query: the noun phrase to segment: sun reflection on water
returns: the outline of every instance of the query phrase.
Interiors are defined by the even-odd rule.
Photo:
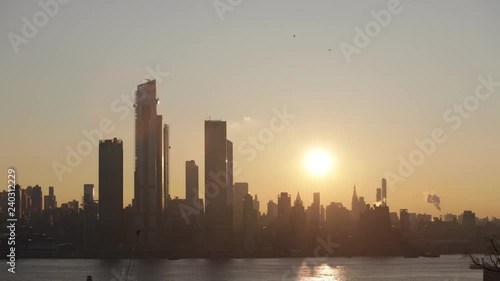
[[[320,265],[314,266],[310,266],[306,264],[308,263],[303,263],[299,269],[298,269],[296,281],[345,281],[346,273],[346,269],[342,266],[331,266],[326,263]]]

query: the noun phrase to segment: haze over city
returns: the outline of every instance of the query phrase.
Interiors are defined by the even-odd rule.
[[[124,280],[232,281],[278,280],[393,281],[491,281],[500,280],[500,113],[499,1],[426,0],[320,1],[281,0],[269,1],[225,0],[186,1],[164,0],[131,1],[13,0],[0,2],[0,125],[2,129],[0,167],[4,172],[4,186],[0,191],[0,279],[13,281]]]
[[[465,209],[473,209],[478,217],[498,216],[500,140],[498,105],[500,88],[494,86],[491,96],[458,125],[454,105],[473,95],[482,78],[500,82],[500,66],[498,59],[499,36],[493,36],[500,23],[497,14],[500,4],[494,1],[472,2],[443,1],[430,4],[424,1],[401,1],[403,8],[370,44],[348,62],[340,46],[343,41],[353,45],[356,26],[361,28],[373,18],[369,11],[386,7],[386,1],[375,1],[365,5],[343,2],[304,3],[299,1],[275,1],[271,3],[244,3],[224,15],[223,22],[210,2],[156,2],[154,6],[136,2],[104,3],[96,1],[70,1],[28,43],[19,45],[17,55],[6,36],[1,42],[0,83],[2,87],[0,121],[6,137],[1,139],[3,169],[16,167],[19,182],[23,187],[39,184],[47,194],[48,186],[55,186],[59,203],[81,198],[84,184],[98,182],[98,146],[59,181],[53,167],[53,162],[66,163],[67,146],[74,149],[85,137],[81,131],[98,129],[100,121],[109,117],[115,129],[103,138],[122,138],[124,157],[124,207],[132,202],[134,181],[134,115],[132,106],[129,112],[113,110],[113,105],[124,106],[121,97],[131,94],[146,78],[157,79],[158,111],[170,127],[170,189],[172,197],[184,198],[184,161],[195,160],[203,172],[204,122],[208,118],[227,121],[227,136],[234,144],[234,159],[241,167],[234,181],[246,182],[263,204],[285,190],[294,196],[299,190],[306,206],[312,203],[312,192],[321,192],[324,204],[334,201],[349,206],[354,183],[370,204],[375,202],[375,189],[388,171],[397,174],[401,156],[406,159],[418,147],[414,141],[430,138],[435,128],[442,128],[447,137],[404,182],[388,187],[388,199],[394,211],[403,208],[436,216],[440,214],[426,199],[426,192],[440,195],[442,213],[460,213]],[[9,2],[0,3],[0,33],[21,33],[24,15],[29,18],[40,8],[36,2]],[[276,132],[260,151],[249,143],[249,137],[258,137],[276,115],[284,110],[294,116],[282,131]],[[305,165],[308,152],[320,148],[331,158],[332,164],[327,173],[313,174]],[[442,116],[451,109],[447,119]],[[153,78],[152,71],[161,74]],[[200,172],[200,184],[205,176]]]

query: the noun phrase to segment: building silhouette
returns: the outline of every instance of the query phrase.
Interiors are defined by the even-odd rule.
[[[407,209],[401,209],[400,212],[400,229],[403,234],[411,233],[410,232],[411,228],[410,227],[410,216]]]
[[[360,197],[359,198],[359,204],[358,202],[359,213],[360,215],[365,212],[366,208],[366,204],[365,200],[363,196],[362,196]]]
[[[170,198],[169,175],[170,157],[169,159],[170,151],[170,132],[169,125],[164,123],[163,130],[163,174],[164,178],[163,187],[164,190],[163,195],[163,200],[164,209],[166,210],[169,198]]]
[[[331,202],[326,208],[326,228],[331,235],[336,238],[347,236],[350,231],[351,231],[352,223],[351,217],[349,211],[344,207],[342,203],[335,202]]]
[[[286,192],[281,192],[281,193],[278,197],[278,218],[279,226],[282,228],[286,228],[289,226],[291,213],[291,196]]]
[[[306,215],[304,205],[298,192],[294,204],[295,205],[291,208],[290,221],[290,228],[291,232],[289,234],[290,238],[289,245],[295,252],[299,252],[307,247],[306,239],[307,229],[305,228],[306,222]],[[316,209],[316,205],[319,204],[319,193],[314,193],[313,200],[314,209]]]
[[[99,169],[99,237],[102,244],[108,247],[114,246],[123,240],[123,151],[123,144],[121,140],[116,138],[112,139],[99,141],[99,161],[98,165]]]
[[[199,170],[194,160],[190,160],[185,162],[185,190],[186,204],[187,204],[199,211]],[[189,221],[197,223],[199,222],[199,212],[195,212],[194,217],[191,217]]]
[[[55,210],[57,207],[56,197],[54,194],[54,188],[53,186],[49,186],[49,194],[44,196],[44,210]]]
[[[303,202],[300,196],[300,192],[297,192],[297,194],[296,198],[294,202],[294,206],[301,205],[299,206],[304,206]]]
[[[387,182],[385,178],[382,179],[381,194],[382,204],[383,206],[387,206]]]
[[[29,216],[28,211],[29,201],[26,190],[21,188],[21,195],[20,193],[21,199],[21,211],[20,218],[28,217]]]
[[[278,218],[278,206],[273,200],[269,200],[268,204],[267,205],[267,215],[271,220],[274,219]]]
[[[15,218],[20,219],[22,218],[23,214],[23,207],[22,209],[23,204],[23,200],[22,191],[23,191],[21,185],[17,184],[14,187],[14,194],[15,204],[14,206]],[[8,196],[6,196],[5,200],[8,201]],[[11,206],[7,204],[6,210],[8,210],[8,206]]]
[[[26,201],[24,203],[25,205],[24,212],[26,216],[30,216],[33,210],[33,202],[32,200],[33,188],[32,186],[28,186],[25,190],[26,197]]]
[[[464,211],[462,216],[463,222],[464,231],[465,239],[468,240],[474,240],[476,236],[476,219],[475,215],[476,214],[471,211]]]
[[[233,144],[230,140],[226,140],[226,170],[227,178],[226,176],[227,192],[227,204],[231,206],[232,206],[233,202],[233,186],[234,182],[233,171]]]
[[[32,193],[32,197],[31,195],[32,201],[32,212],[35,214],[39,214],[41,213],[43,208],[42,201],[43,196],[42,195],[42,189],[39,185],[35,185],[33,188]]]
[[[135,102],[135,152],[134,195],[135,213],[134,224],[135,228],[141,231],[140,240],[144,246],[152,246],[159,241],[159,230],[163,215],[163,197],[162,174],[163,169],[162,162],[162,116],[157,114],[157,105],[159,102],[156,92],[156,80],[151,80],[137,86]]]
[[[248,194],[249,190],[248,183],[244,182],[237,182],[234,184],[233,193],[233,227],[235,232],[237,232],[242,230],[243,216],[243,201],[246,194]]]
[[[228,203],[227,197],[228,193],[227,188],[227,135],[226,122],[219,120],[206,120],[205,123],[205,210],[206,236],[206,241],[209,249],[218,251],[227,249],[231,246],[232,221],[232,209]]]
[[[358,226],[362,239],[359,246],[363,248],[368,252],[372,254],[387,254],[392,250],[388,246],[391,242],[392,225],[389,214],[390,212],[388,207],[374,204],[372,208],[368,206],[363,214],[361,214]]]
[[[321,206],[320,201],[320,193],[318,192],[314,193],[313,194],[312,213],[312,216],[315,223],[318,224],[320,221],[320,210]]]
[[[233,170],[233,143],[229,140],[226,139],[226,209],[227,211],[226,216],[226,220],[228,235],[232,236],[234,234],[233,217],[234,216],[233,199],[234,194],[233,187],[234,183]]]
[[[276,236],[276,247],[279,251],[284,252],[288,251],[290,249],[292,241],[292,237],[290,236],[291,218],[291,196],[286,192],[281,192],[278,196],[278,216]]]
[[[359,219],[360,214],[359,210],[361,209],[359,207],[360,203],[357,194],[356,190],[356,186],[354,185],[353,189],[353,193],[351,203],[351,207],[352,217],[354,221],[358,221]],[[328,214],[328,209],[327,211],[327,216]]]
[[[457,217],[456,215],[447,213],[447,214],[444,215],[443,220],[446,222],[453,222],[457,221]]]
[[[257,244],[257,227],[258,229],[257,220],[257,216],[258,216],[257,212],[254,208],[253,198],[252,198],[251,194],[245,194],[243,201],[243,249],[248,253],[252,253],[256,250]]]
[[[97,226],[98,206],[95,201],[94,194],[94,184],[84,184],[83,207],[83,244],[88,247],[95,244],[97,240]]]
[[[253,207],[257,212],[257,213],[260,217],[260,200],[259,202],[258,197],[256,193],[254,196],[253,203]]]
[[[83,203],[83,207],[84,211],[91,207],[93,204],[95,199],[94,198],[94,184],[84,184],[84,190]]]

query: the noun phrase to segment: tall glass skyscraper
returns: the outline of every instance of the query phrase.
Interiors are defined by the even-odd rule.
[[[162,116],[157,114],[157,105],[159,101],[156,94],[156,80],[151,80],[137,86],[135,105],[135,169],[134,176],[135,180],[134,190],[135,216],[134,223],[136,228],[141,231],[140,241],[143,243],[151,246],[157,242],[159,226],[162,222],[163,207],[162,176]]]
[[[227,159],[227,139],[226,122],[218,120],[205,120],[205,201],[207,240],[209,247],[214,250],[219,250],[228,249],[232,233],[232,204],[228,204]]]

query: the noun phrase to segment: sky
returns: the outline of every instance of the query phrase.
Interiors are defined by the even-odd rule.
[[[500,216],[500,182],[498,174],[500,163],[500,85],[500,38],[498,34],[500,2],[496,1],[373,1],[302,1],[294,0],[260,1],[196,0],[174,1],[8,1],[0,1],[0,122],[2,130],[0,164],[2,171],[15,166],[18,182],[24,187],[37,184],[48,194],[48,186],[54,186],[58,204],[81,198],[84,183],[98,183],[98,147],[93,145],[77,165],[59,179],[53,168],[54,162],[66,164],[67,148],[74,149],[86,138],[82,132],[98,129],[103,119],[111,122],[112,127],[102,138],[121,138],[124,143],[124,205],[129,205],[133,196],[134,120],[133,111],[117,113],[113,106],[125,106],[122,97],[130,96],[135,87],[157,71],[158,111],[170,126],[171,152],[171,195],[184,198],[185,160],[195,160],[200,169],[200,183],[204,182],[203,123],[208,117],[228,121],[228,137],[234,144],[234,157],[239,167],[234,177],[236,182],[249,182],[249,193],[258,195],[262,212],[267,212],[266,203],[283,191],[291,192],[293,201],[298,191],[307,206],[311,203],[313,192],[321,192],[321,203],[341,202],[350,209],[353,184],[368,203],[373,203],[382,177],[391,175],[387,200],[392,212],[404,208],[416,213],[441,214],[430,204],[425,202],[426,193],[436,193],[441,199],[442,214],[472,210],[479,216]],[[312,174],[304,167],[305,155],[314,148],[322,148],[333,157],[335,164],[330,173],[320,176]],[[273,130],[277,113],[285,110],[289,116],[282,130]],[[416,164],[412,173],[399,167],[411,157]],[[248,143],[251,138],[263,138],[257,149]],[[460,114],[456,106],[468,102]],[[428,143],[426,150],[416,143]],[[478,86],[481,99],[474,95]],[[32,24],[36,32],[25,26]]]

